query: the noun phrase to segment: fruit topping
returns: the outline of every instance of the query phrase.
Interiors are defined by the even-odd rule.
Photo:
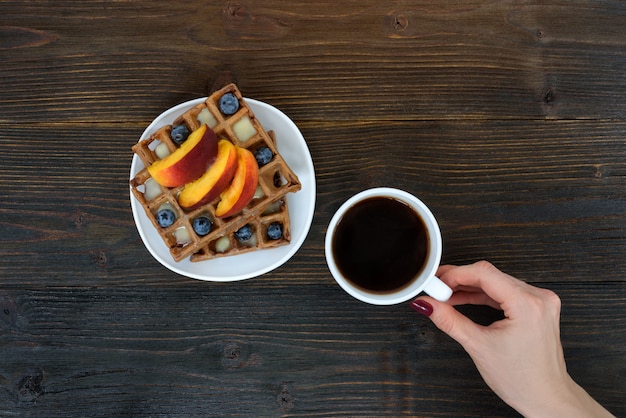
[[[228,188],[220,195],[221,199],[216,208],[215,215],[221,218],[226,218],[234,215],[240,212],[252,199],[256,191],[259,179],[257,162],[252,152],[244,148],[237,148],[237,165],[232,182]]]
[[[274,222],[269,225],[267,231],[268,238],[272,239],[273,240],[277,240],[281,238],[283,234],[282,228],[282,224],[278,222]]]
[[[200,236],[204,236],[208,234],[211,230],[212,226],[212,222],[207,216],[201,216],[194,219],[193,224],[193,228],[196,234]]]
[[[178,126],[173,126],[171,132],[171,137],[174,142],[179,145],[181,145],[188,137],[190,133],[188,129],[185,125],[176,125]]]
[[[230,93],[225,93],[219,100],[219,108],[222,113],[227,116],[235,114],[239,108],[239,103],[237,98],[234,94]]]
[[[251,226],[247,224],[242,227],[236,231],[234,233],[235,238],[239,241],[241,242],[245,242],[250,240],[252,236],[252,231]]]
[[[164,228],[171,226],[174,222],[176,218],[176,216],[173,210],[165,208],[161,209],[157,212],[157,221],[160,226]]]
[[[273,157],[273,154],[271,150],[266,146],[262,146],[255,150],[254,153],[256,159],[259,167],[261,167],[265,165],[271,161]]]
[[[190,134],[187,140],[177,149],[174,152],[163,159],[156,161],[149,166],[148,170],[153,179],[162,186],[167,187],[177,187],[190,182],[200,177],[214,161],[216,157],[218,149],[218,140],[213,130],[207,127],[207,125],[203,125]]]
[[[236,146],[227,140],[220,140],[218,143],[218,150],[216,160],[201,177],[191,183],[186,184],[184,188],[179,195],[178,200],[181,206],[186,209],[194,209],[202,205],[209,203],[215,199],[230,185],[237,168],[238,155]]]

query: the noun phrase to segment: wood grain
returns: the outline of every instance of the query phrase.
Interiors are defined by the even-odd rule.
[[[371,186],[395,186],[419,195],[434,211],[444,235],[444,263],[464,264],[484,258],[525,281],[555,290],[563,299],[562,334],[568,369],[574,378],[617,416],[626,415],[626,284],[626,6],[620,2],[404,1],[281,2],[283,1],[133,1],[0,1],[0,382],[0,409],[8,416],[518,416],[486,387],[462,348],[406,306],[374,307],[359,303],[340,290],[326,268],[323,251],[325,231],[334,211],[352,194]],[[246,96],[268,102],[292,117],[306,138],[316,170],[317,196],[314,220],[305,244],[288,263],[261,277],[237,283],[207,283],[184,278],[162,267],[145,249],[136,230],[129,205],[128,179],[133,145],[151,120],[168,107],[204,95],[226,81],[236,81]],[[469,307],[463,311],[483,324],[499,318],[496,312]]]
[[[87,414],[94,406],[102,414],[177,414],[176,408],[191,414],[207,411],[227,411],[239,415],[280,413],[287,406],[278,396],[286,390],[294,413],[305,414],[396,414],[413,411],[438,411],[446,416],[461,411],[469,416],[487,410],[507,414],[507,407],[489,393],[463,350],[424,319],[418,318],[408,307],[375,308],[363,305],[325,284],[276,284],[269,278],[233,285],[212,285],[209,292],[204,284],[186,282],[168,290],[142,286],[101,287],[97,290],[56,288],[12,292],[2,297],[5,308],[11,300],[9,331],[2,336],[3,354],[13,359],[1,400],[12,407],[26,406],[33,413],[67,408],[75,414]],[[614,285],[611,294],[605,294],[606,286],[586,286],[584,295],[577,284],[554,284],[564,301],[563,340],[571,374],[610,406],[619,407],[618,396],[625,368],[617,366],[624,356],[624,334],[611,333],[626,320],[623,283]],[[470,309],[468,314],[487,320],[493,313]],[[41,383],[23,388],[25,375]],[[463,394],[442,396],[452,389]],[[167,300],[186,302],[168,305]],[[596,302],[604,299],[605,309]]]

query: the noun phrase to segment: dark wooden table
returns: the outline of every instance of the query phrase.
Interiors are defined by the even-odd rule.
[[[354,300],[337,287],[327,268],[323,252],[324,232],[333,213],[351,194],[374,186],[394,186],[417,194],[434,210],[445,238],[443,263],[465,264],[484,258],[525,281],[555,290],[562,298],[562,339],[571,375],[615,415],[626,416],[626,3],[609,1],[549,2],[466,1],[333,1],[125,1],[1,1],[0,15],[0,414],[7,416],[268,416],[291,415],[348,416],[517,416],[482,381],[463,349],[406,305],[375,307]],[[282,267],[255,279],[229,283],[202,282],[175,274],[153,259],[137,234],[129,203],[130,148],[153,118],[171,105],[202,96],[229,80],[236,81],[244,94],[282,109],[299,126],[310,148],[317,177],[317,202],[311,230],[299,252]],[[490,321],[494,313],[471,307],[463,309],[480,321]]]

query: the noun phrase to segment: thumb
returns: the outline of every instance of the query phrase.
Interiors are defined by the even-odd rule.
[[[438,301],[428,296],[423,296],[415,300],[410,303],[411,308],[420,313],[429,317],[436,326],[442,331],[464,346],[479,332],[479,326],[471,320],[447,303]]]

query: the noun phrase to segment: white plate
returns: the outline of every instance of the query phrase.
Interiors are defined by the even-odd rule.
[[[165,244],[146,215],[143,208],[131,193],[130,199],[133,215],[139,233],[147,249],[162,265],[179,274],[196,279],[221,282],[243,280],[264,274],[282,265],[294,255],[304,242],[311,225],[314,211],[316,191],[315,175],[312,159],[305,140],[296,125],[281,111],[266,103],[251,99],[245,99],[248,104],[265,129],[275,131],[278,150],[290,167],[297,175],[302,185],[301,191],[287,194],[291,231],[291,243],[277,248],[258,251],[193,263],[188,258],[176,263]],[[203,102],[206,98],[200,98],[183,103],[164,112],[151,123],[142,134],[140,140],[146,139],[161,126],[173,123],[174,119],[192,107]],[[145,166],[135,154],[132,160],[130,175],[131,180]]]

